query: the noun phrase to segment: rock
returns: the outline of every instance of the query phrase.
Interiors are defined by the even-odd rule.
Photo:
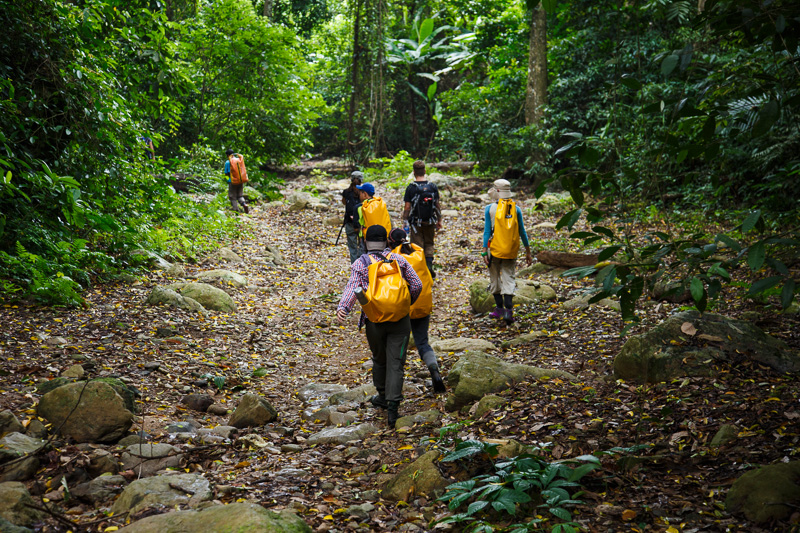
[[[370,519],[370,513],[375,510],[375,506],[369,503],[357,505],[351,505],[347,510],[347,514],[359,520],[364,521]]]
[[[441,210],[442,217],[447,218],[455,218],[459,216],[460,216],[460,211],[455,210],[451,209]]]
[[[516,278],[530,278],[531,276],[543,274],[552,271],[555,267],[542,263],[536,262],[531,265],[524,268],[520,270],[516,273]]]
[[[335,393],[329,397],[328,401],[330,405],[340,405],[350,403],[355,403],[359,404],[365,402],[373,395],[377,393],[377,391],[373,385],[363,385],[347,391]]]
[[[67,344],[68,341],[62,336],[50,336],[44,340],[44,344],[51,346],[61,346]]]
[[[142,258],[142,262],[150,265],[159,270],[167,270],[172,265],[170,263],[160,256],[148,250],[138,249],[140,250],[135,250],[130,254],[133,256],[138,256]]]
[[[462,407],[478,400],[487,394],[494,393],[507,389],[510,383],[523,381],[527,379],[554,378],[560,378],[570,380],[576,380],[576,376],[560,370],[546,369],[527,365],[508,363],[498,358],[479,352],[466,352],[455,364],[451,369],[448,375],[448,380],[452,393],[447,399],[445,407],[450,411],[458,410]]]
[[[585,293],[562,303],[561,307],[568,310],[579,309],[587,309],[590,305],[589,300],[594,296],[593,294]],[[620,306],[619,302],[608,298],[604,298],[593,304],[612,309],[616,311],[620,311]]]
[[[122,466],[123,470],[132,470],[139,476],[150,476],[162,470],[169,468],[180,468],[182,456],[179,452],[178,448],[165,443],[147,443],[145,444],[134,444],[127,447],[121,458]]]
[[[0,464],[37,452],[45,445],[45,441],[30,437],[22,433],[16,432],[12,432],[0,439]]]
[[[236,444],[244,449],[262,449],[270,446],[270,443],[268,442],[258,434],[249,434],[241,437],[237,440]]]
[[[297,394],[299,399],[305,404],[309,404],[320,401],[324,402],[330,398],[333,394],[344,392],[348,390],[346,385],[318,383],[311,383],[302,387]]]
[[[517,287],[513,299],[514,305],[522,305],[547,300],[555,300],[557,296],[554,289],[547,285],[543,285],[531,280],[516,279]],[[476,281],[470,287],[470,304],[474,312],[479,313],[485,313],[491,311],[495,306],[494,298],[488,291],[488,281]]]
[[[190,298],[196,300],[203,308],[228,313],[236,312],[237,306],[232,297],[222,290],[205,283],[179,283],[168,286],[185,298]]]
[[[363,423],[355,426],[328,428],[310,436],[306,442],[309,445],[327,443],[332,443],[343,444],[355,440],[361,440],[365,437],[378,431],[378,428],[371,424],[367,423]]]
[[[732,514],[742,514],[750,521],[759,525],[787,519],[800,504],[800,461],[792,461],[787,463],[778,463],[766,466],[747,472],[734,482],[729,491],[725,503],[727,511]]]
[[[212,493],[208,480],[197,474],[176,474],[172,475],[162,475],[136,480],[129,484],[113,504],[112,511],[115,515],[128,512],[133,516],[150,507],[168,508],[177,505],[184,505],[192,508],[212,498]],[[213,531],[213,529],[200,528],[194,531]]]
[[[263,195],[261,192],[249,185],[245,185],[243,189],[243,194],[246,199],[248,203],[256,203],[263,199]]]
[[[197,411],[204,412],[208,411],[209,407],[214,404],[214,400],[209,394],[203,394],[196,393],[187,395],[182,398],[181,403],[191,409]]]
[[[492,411],[505,404],[509,401],[502,397],[492,394],[488,395],[484,396],[470,409],[470,414],[476,418],[480,418],[488,412]]]
[[[184,296],[172,289],[164,287],[155,287],[151,292],[146,301],[146,305],[167,305],[192,312],[196,312],[202,315],[206,315],[206,310],[199,302],[192,298]]]
[[[267,244],[265,247],[265,260],[269,261],[278,266],[284,265],[285,261],[280,251],[276,246]]]
[[[100,377],[93,380],[94,381],[106,384],[112,387],[119,396],[123,399],[125,407],[130,411],[136,413],[135,404],[135,399],[138,392],[120,379],[109,377]]]
[[[337,411],[331,411],[329,414],[327,424],[334,426],[342,426],[347,425],[353,422],[357,419],[356,414],[353,412],[342,413]]]
[[[225,247],[223,247],[216,251],[215,255],[217,259],[223,262],[237,263],[241,263],[243,262],[242,258],[230,249]]]
[[[299,453],[303,451],[303,447],[299,445],[295,444],[285,444],[280,447],[281,452],[286,453]]]
[[[733,364],[749,359],[768,366],[781,373],[800,371],[800,356],[794,352],[782,341],[768,335],[751,323],[727,318],[719,315],[708,313],[701,315],[696,311],[686,311],[670,318],[644,334],[631,337],[624,345],[614,361],[614,373],[617,378],[636,381],[661,382],[684,376],[711,376],[715,374],[714,366],[725,362]]]
[[[442,415],[440,411],[434,409],[421,412],[411,415],[401,417],[396,421],[395,428],[398,429],[405,427],[410,427],[416,424],[433,424],[437,422],[441,419]]]
[[[682,303],[691,301],[692,299],[689,289],[680,282],[660,280],[654,284],[651,292],[653,299],[666,301],[674,303]]]
[[[309,206],[313,202],[314,198],[309,192],[298,191],[291,194],[286,200],[289,205],[289,211],[297,211],[302,210]]]
[[[48,430],[42,422],[37,419],[32,419],[29,424],[25,432],[27,436],[39,439],[47,439],[48,435]]]
[[[37,386],[37,392],[42,395],[44,395],[53,390],[57,388],[65,385],[69,383],[73,383],[75,380],[70,378],[62,377],[57,377],[50,380],[40,382]]]
[[[243,395],[236,409],[230,419],[228,425],[238,428],[261,426],[278,419],[278,412],[267,400],[255,394],[248,393]]]
[[[119,440],[117,446],[121,448],[126,448],[129,446],[137,444],[144,444],[150,442],[150,436],[146,434],[142,435],[138,434],[126,436]]]
[[[228,413],[228,409],[223,405],[216,403],[211,405],[207,408],[207,412],[214,415],[221,416],[226,416]]]
[[[223,269],[217,269],[213,270],[202,272],[197,275],[198,280],[207,280],[218,281],[224,284],[231,285],[238,288],[245,287],[249,284],[246,277],[232,271]]]
[[[15,525],[0,516],[0,532],[5,533],[33,533],[33,530],[28,528]]]
[[[91,452],[89,456],[89,462],[87,466],[88,473],[93,477],[97,477],[106,474],[117,474],[119,471],[119,465],[115,456],[106,450],[96,449]]]
[[[739,431],[735,425],[729,424],[723,424],[712,439],[710,443],[710,447],[720,447],[736,439]]]
[[[278,512],[268,510],[256,504],[244,502],[225,505],[216,505],[205,508],[199,511],[191,510],[179,511],[145,517],[119,530],[120,533],[174,533],[231,532],[296,533],[311,533],[311,529],[304,521],[291,511],[285,510]]]
[[[481,339],[458,337],[460,338],[444,339],[431,342],[431,347],[437,352],[447,353],[450,352],[462,352],[471,350],[478,351],[492,351],[496,348],[493,343],[489,341]]]
[[[197,426],[195,421],[191,420],[176,422],[168,424],[165,428],[165,432],[172,434],[178,433],[195,434],[197,433]]]
[[[381,495],[384,499],[392,501],[407,501],[410,496],[417,498],[421,496],[433,499],[450,484],[441,474],[435,463],[441,453],[437,450],[431,450],[403,469],[384,485]]]
[[[0,484],[0,517],[17,526],[29,526],[43,518],[43,514],[39,511],[30,507],[36,505],[34,501],[23,483],[19,482],[5,482]]]
[[[19,481],[26,481],[34,478],[40,466],[40,460],[35,456],[30,456],[5,466],[0,470],[0,482]]]
[[[0,413],[0,438],[10,433],[22,433],[25,429],[11,410],[5,410]]]
[[[71,495],[87,503],[92,504],[102,503],[115,497],[122,492],[127,484],[126,479],[120,475],[102,475],[88,482],[79,484],[70,490]]]
[[[324,225],[338,229],[342,224],[342,217],[340,216],[331,216],[324,219]]]
[[[539,338],[548,336],[547,332],[543,330],[539,330],[522,335],[508,341],[503,341],[500,346],[504,349],[511,347],[529,343]]]
[[[181,265],[174,262],[170,267],[166,269],[165,273],[167,277],[174,278],[183,278],[186,276],[186,272],[185,268]]]
[[[84,376],[85,372],[83,366],[78,364],[76,364],[69,367],[61,373],[61,376],[68,378],[80,379]]]

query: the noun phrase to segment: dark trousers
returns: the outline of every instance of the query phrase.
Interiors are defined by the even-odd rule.
[[[238,184],[228,183],[228,197],[230,201],[232,207],[235,211],[239,212],[239,203],[243,206],[246,205],[246,201],[244,197],[243,192],[244,184]]]
[[[372,371],[373,383],[379,395],[384,396],[388,402],[400,402],[402,398],[402,393],[404,378],[404,368],[411,326],[409,316],[395,322],[374,323],[368,320],[366,322],[366,335],[372,355],[373,365]]]

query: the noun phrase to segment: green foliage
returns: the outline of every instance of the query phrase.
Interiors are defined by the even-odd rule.
[[[599,460],[593,456],[584,456],[569,462],[549,463],[538,455],[523,454],[513,458],[496,462],[493,472],[449,485],[439,500],[447,502],[451,511],[467,508],[434,523],[467,523],[465,531],[494,531],[492,523],[504,514],[515,516],[521,511],[531,515],[536,508],[544,509],[559,522],[552,526],[551,531],[576,531],[579,526],[573,520],[568,507],[582,502],[576,499],[576,494],[570,494],[569,489],[579,488],[581,479],[599,466]],[[466,441],[441,460],[457,460],[475,455],[483,446],[474,441]],[[511,525],[508,530],[516,532],[540,530],[546,520],[536,515],[527,522]]]

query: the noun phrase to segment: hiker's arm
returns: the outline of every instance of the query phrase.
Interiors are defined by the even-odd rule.
[[[230,161],[226,161],[224,167],[224,174],[229,177],[230,177]]]
[[[408,220],[411,208],[411,203],[409,202],[405,202],[404,206],[404,210],[402,216],[403,225],[407,225],[405,224]]]
[[[352,273],[344,290],[337,308],[337,317],[341,322],[352,309],[356,302],[355,288],[360,287],[366,289],[368,285],[368,270],[364,268],[356,262],[352,267]]]
[[[517,212],[519,231],[520,237],[524,246],[526,250],[526,261],[528,265],[532,264],[533,260],[532,254],[530,246],[529,241],[525,227],[521,209],[517,206],[516,208]]]
[[[489,252],[489,240],[491,237],[491,222],[491,205],[485,207],[484,224],[483,245],[483,249],[482,256],[484,261],[488,266],[489,258],[488,256]]]

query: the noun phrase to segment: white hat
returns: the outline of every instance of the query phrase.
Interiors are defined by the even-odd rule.
[[[504,179],[499,179],[494,181],[493,185],[498,194],[498,198],[502,199],[512,198],[511,187],[510,182]]]

